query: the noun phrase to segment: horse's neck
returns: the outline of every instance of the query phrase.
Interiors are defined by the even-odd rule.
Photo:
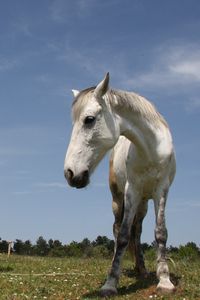
[[[164,156],[172,150],[172,145],[171,136],[167,125],[160,115],[154,110],[153,106],[152,116],[150,116],[140,113],[137,108],[134,110],[134,103],[127,103],[127,99],[125,99],[123,107],[122,106],[122,99],[118,99],[117,95],[115,95],[114,104],[113,106],[119,126],[120,130],[120,134],[123,135],[131,141],[135,145],[138,152],[146,159],[152,161],[156,159],[157,160],[160,154]],[[146,103],[144,99],[144,105],[150,104],[148,102]],[[155,120],[156,116],[158,118]]]

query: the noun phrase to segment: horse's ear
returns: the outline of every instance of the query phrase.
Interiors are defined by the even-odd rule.
[[[94,93],[97,98],[101,97],[108,91],[109,85],[109,72],[108,72],[103,80],[99,83],[95,89]]]
[[[80,92],[77,90],[72,89],[72,93],[75,99],[76,96],[77,97]]]

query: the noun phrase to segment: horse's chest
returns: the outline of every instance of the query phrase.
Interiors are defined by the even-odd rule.
[[[142,170],[133,172],[132,175],[132,181],[134,188],[140,191],[143,195],[143,197],[148,197],[146,198],[152,197],[153,193],[157,186],[161,175],[158,169],[153,167],[149,167]]]
[[[142,194],[144,198],[152,198],[152,196],[159,184],[165,176],[168,168],[166,162],[161,163],[157,162],[149,162],[142,158],[138,156],[134,145],[130,143],[131,142],[122,136],[114,150],[112,158],[112,164],[113,172],[111,173],[115,175],[115,181],[117,182],[118,188],[121,192],[124,192],[127,181],[132,183],[133,189],[138,190],[140,194]]]

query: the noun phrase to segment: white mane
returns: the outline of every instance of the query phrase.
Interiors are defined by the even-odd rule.
[[[152,103],[143,97],[133,92],[128,92],[117,90],[110,89],[103,97],[107,100],[111,107],[113,107],[116,109],[123,110],[125,107],[137,114],[138,114],[155,125],[159,125],[160,122],[168,127],[167,123],[162,115],[160,114]],[[80,92],[73,102],[72,107],[72,115],[74,121],[78,119],[82,110],[91,98],[94,91],[96,87],[91,87]]]

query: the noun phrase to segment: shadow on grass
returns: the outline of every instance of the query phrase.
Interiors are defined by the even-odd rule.
[[[14,268],[13,267],[8,265],[9,266],[1,266],[0,264],[0,273],[8,272],[13,271]]]
[[[156,291],[156,286],[158,282],[158,280],[156,276],[156,272],[151,272],[147,278],[143,278],[138,275],[135,271],[128,269],[126,269],[122,271],[124,275],[131,278],[136,278],[136,282],[127,286],[123,286],[118,288],[118,295],[116,296],[123,296],[136,293],[138,291],[144,290],[154,286]],[[91,299],[100,298],[99,287],[99,289],[94,291],[90,293],[84,294],[81,299]],[[177,286],[179,282],[180,278],[181,277],[176,276],[175,274],[171,273],[170,278],[174,285]],[[106,297],[104,298],[109,298],[107,297]]]

